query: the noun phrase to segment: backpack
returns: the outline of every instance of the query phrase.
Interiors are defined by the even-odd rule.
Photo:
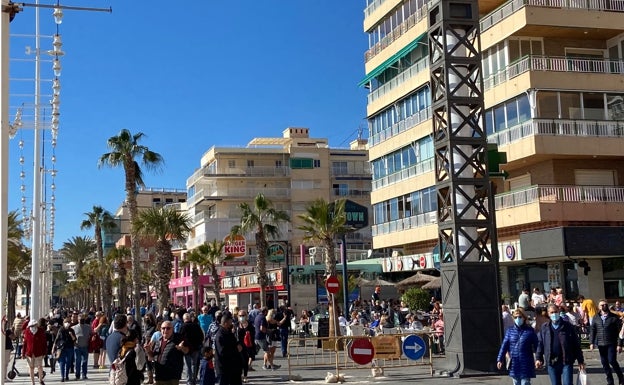
[[[128,381],[128,377],[126,369],[125,357],[121,358],[117,357],[110,366],[109,383],[111,385],[126,385]]]
[[[143,372],[145,368],[147,361],[146,354],[144,348],[139,344],[138,343],[135,347],[136,358],[135,359],[136,367],[139,372]]]
[[[254,344],[253,340],[251,336],[251,332],[248,330],[247,330],[244,337],[244,344],[247,348],[251,348]]]

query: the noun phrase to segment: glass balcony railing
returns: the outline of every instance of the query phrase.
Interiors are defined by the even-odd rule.
[[[624,187],[608,186],[586,186],[564,185],[533,185],[525,188],[499,194],[495,196],[495,204],[496,210],[508,209],[537,202],[544,203],[571,202],[569,203],[624,203]]]
[[[563,72],[586,73],[619,74],[624,74],[624,61],[620,60],[561,57],[548,56],[527,56],[507,66],[500,71],[485,78],[484,83],[485,90],[492,88],[517,76],[529,71],[544,71]]]
[[[432,211],[400,219],[375,225],[372,226],[372,233],[373,237],[382,235],[411,229],[434,224],[437,224],[436,211]]]
[[[388,82],[370,92],[367,96],[369,104],[382,97],[394,89],[400,86],[410,79],[414,77],[419,73],[429,68],[429,57],[424,57],[416,62],[393,78]],[[429,81],[429,77],[427,77],[427,82]]]
[[[393,42],[403,35],[422,20],[428,16],[428,4],[424,4],[418,11],[410,16],[379,41],[366,51],[364,59],[366,63],[381,52]]]
[[[373,134],[369,136],[369,142],[371,147],[383,142],[397,135],[402,132],[412,128],[431,118],[431,107],[426,107],[426,108],[411,116],[396,123],[382,131]]]
[[[624,137],[624,121],[592,120],[541,119],[532,119],[488,136],[488,141],[492,143],[496,143],[500,146],[515,142],[527,137],[538,135],[589,137]]]
[[[485,31],[524,7],[527,6],[562,9],[573,9],[601,11],[624,12],[624,0],[510,0],[481,19],[480,21],[481,33]]]
[[[371,2],[370,3],[366,8],[365,7],[364,14],[365,18],[369,16],[387,0],[375,0]]]
[[[372,190],[375,191],[384,187],[400,182],[404,181],[417,176],[422,175],[426,173],[434,170],[434,158],[430,158],[423,161],[413,165],[405,169],[399,171],[378,179],[372,180]]]

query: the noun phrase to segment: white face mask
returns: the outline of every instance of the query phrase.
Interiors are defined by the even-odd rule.
[[[37,332],[38,328],[35,326],[31,326],[30,329],[31,333],[35,334]]]
[[[71,323],[64,323],[64,327],[67,328],[69,328],[70,324]]]

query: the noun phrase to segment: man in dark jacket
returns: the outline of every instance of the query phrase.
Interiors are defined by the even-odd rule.
[[[573,385],[573,366],[575,361],[578,361],[580,371],[585,369],[584,359],[581,348],[579,339],[575,329],[571,324],[561,319],[559,308],[555,304],[548,305],[548,314],[551,321],[543,324],[538,334],[538,344],[536,354],[536,369],[546,365],[551,383],[552,384]]]
[[[183,340],[184,344],[189,350],[184,357],[187,373],[187,385],[195,385],[196,383],[199,366],[200,356],[200,352],[204,339],[203,332],[199,324],[192,321],[190,313],[185,313],[183,316],[183,323],[180,329],[180,334]]]
[[[221,319],[221,325],[215,336],[215,369],[220,385],[238,385],[242,384],[242,369],[241,352],[243,348],[232,331],[233,325],[233,320],[232,315],[228,312],[224,312]]]
[[[177,333],[173,333],[173,326],[171,321],[162,321],[161,328],[162,337],[155,342],[153,348],[149,344],[146,350],[149,360],[153,361],[155,370],[155,385],[178,385],[183,371],[183,355],[189,350],[183,345],[181,336]]]
[[[620,385],[624,385],[624,377],[617,360],[617,353],[621,352],[622,348],[622,340],[619,339],[619,332],[622,326],[622,322],[614,313],[610,312],[607,301],[602,298],[599,302],[599,313],[594,317],[590,327],[590,350],[597,346],[599,351],[600,358],[606,377],[608,385],[614,385],[613,370],[616,374]]]

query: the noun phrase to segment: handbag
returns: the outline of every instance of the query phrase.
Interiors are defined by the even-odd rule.
[[[56,349],[54,352],[53,356],[56,360],[60,359],[60,358],[62,354],[62,349]]]

